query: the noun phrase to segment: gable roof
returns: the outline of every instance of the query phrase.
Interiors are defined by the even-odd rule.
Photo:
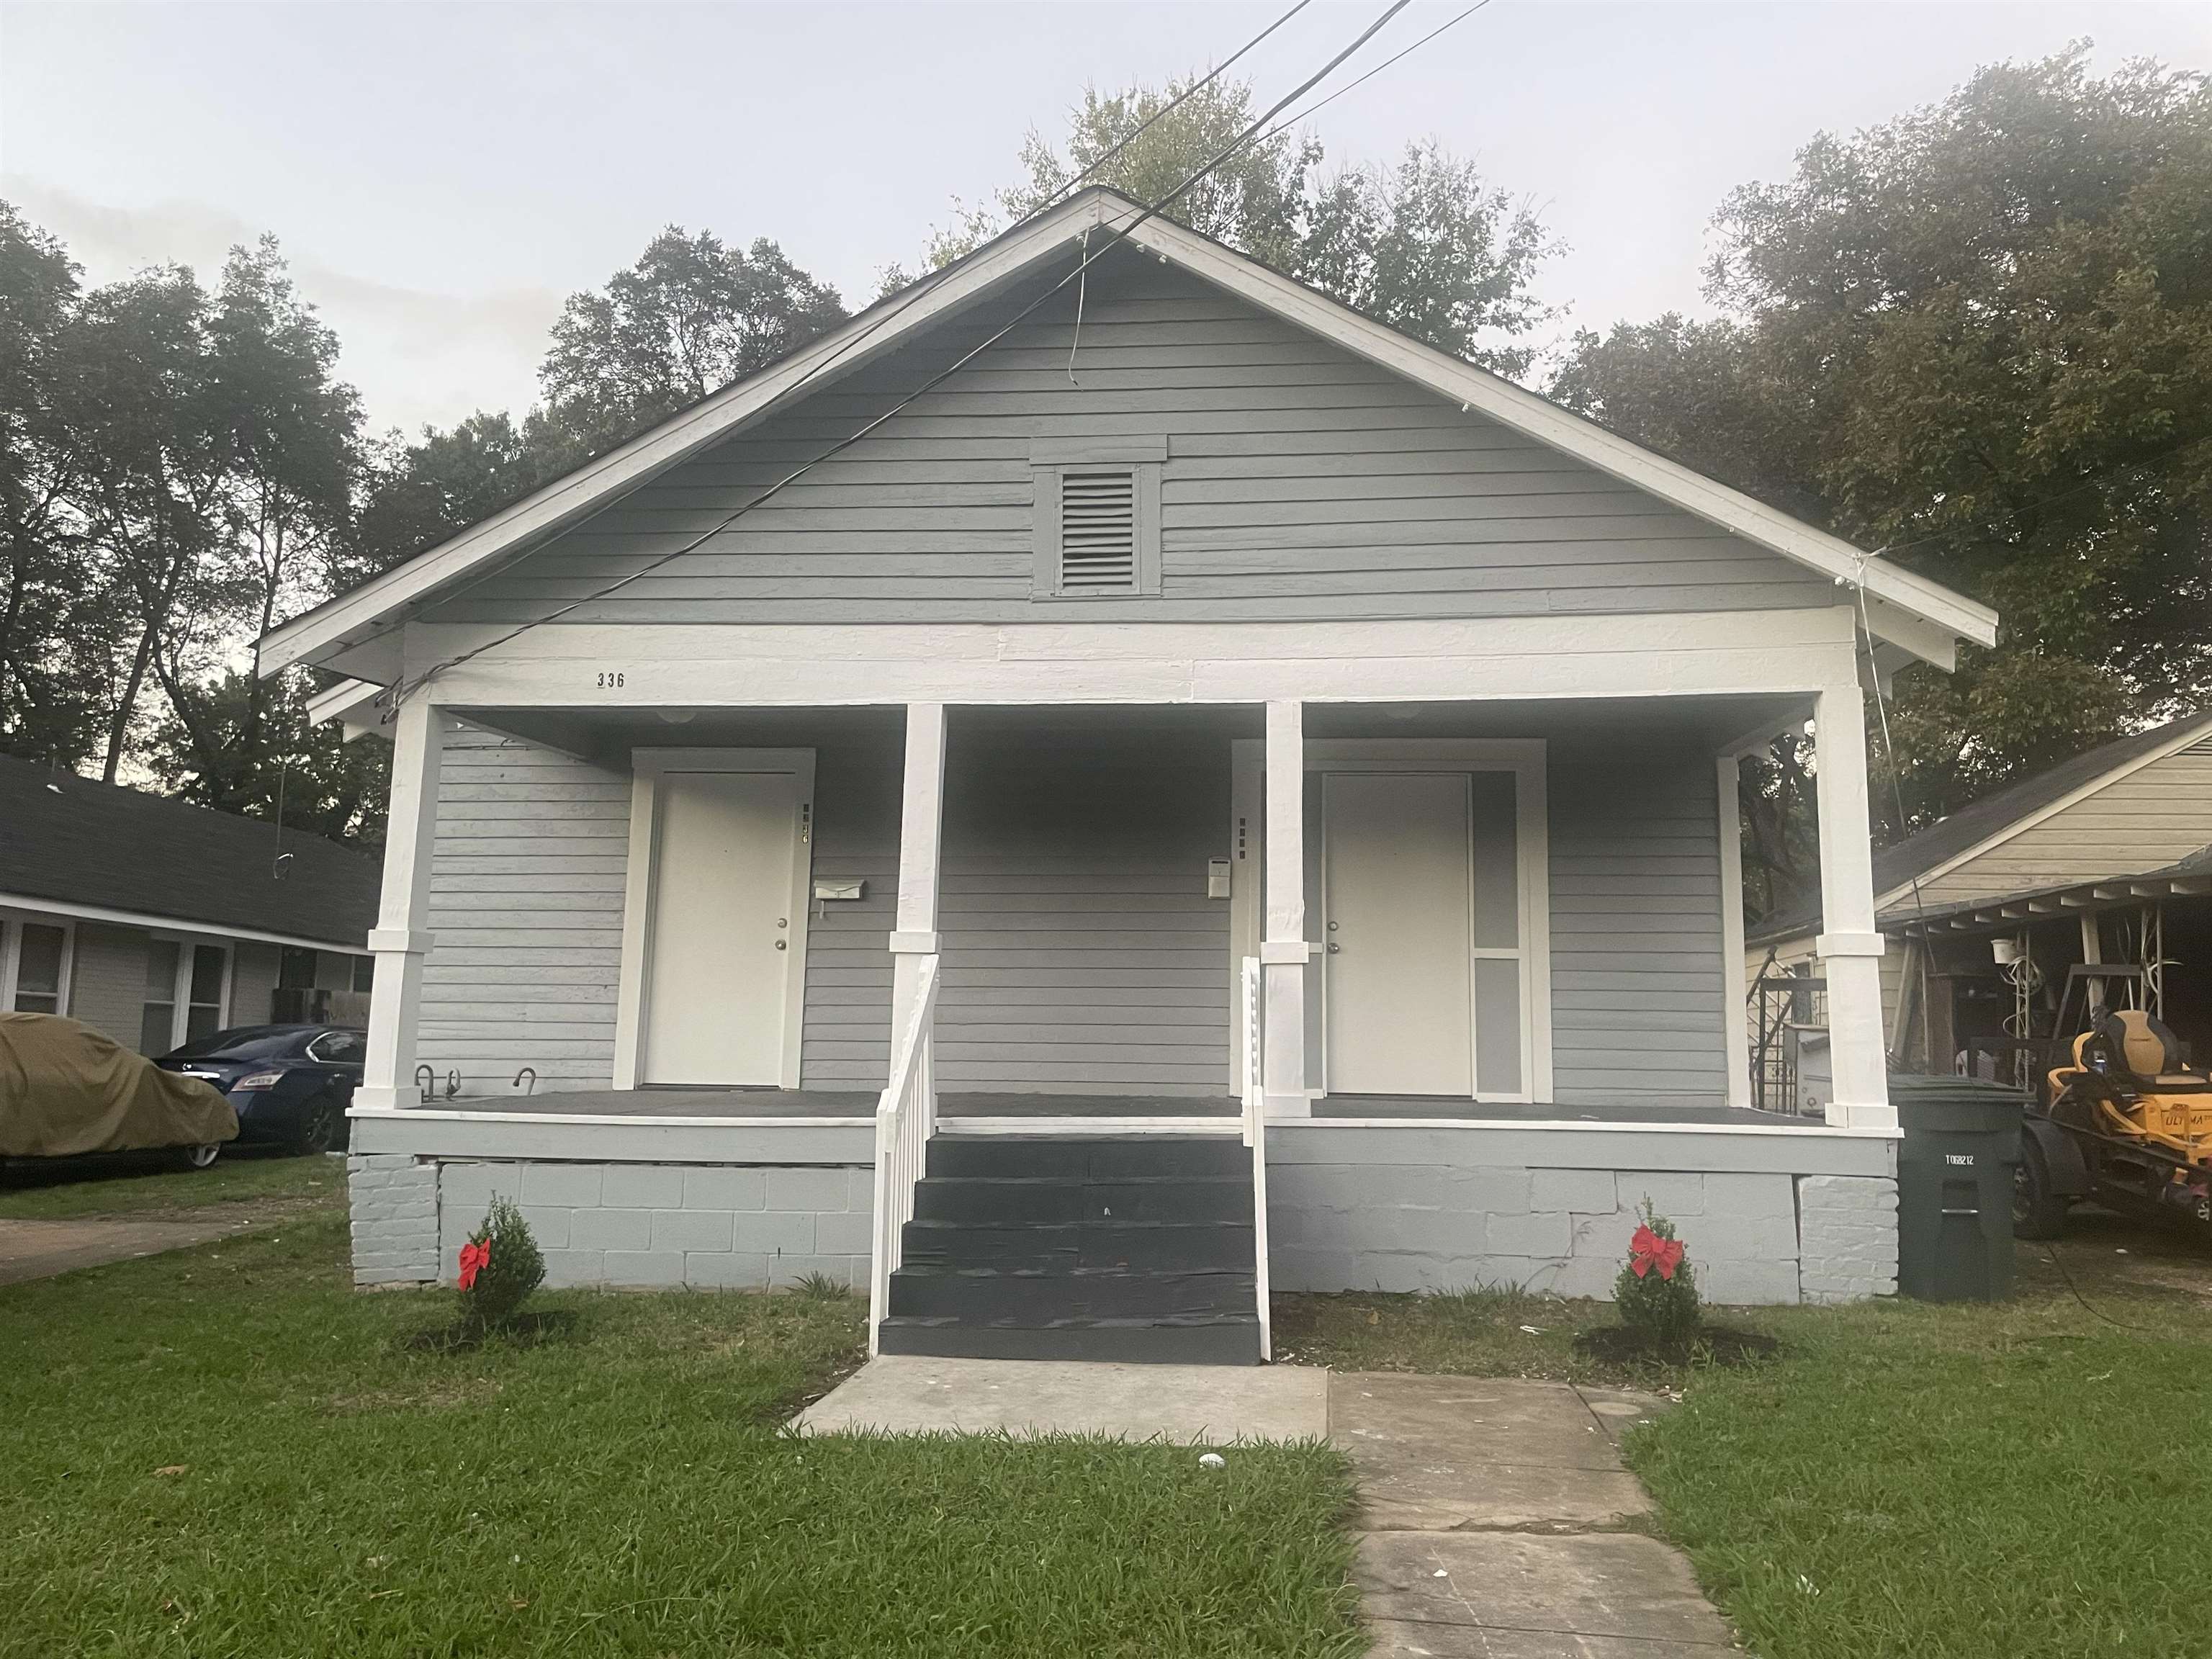
[[[1873,632],[1914,656],[1949,669],[1958,639],[1994,644],[1996,612],[1623,438],[1547,399],[1382,324],[1272,269],[1097,185],[1031,219],[746,379],[725,388],[388,571],[275,629],[260,641],[260,672],[310,661],[374,680],[389,680],[398,670],[358,651],[413,608],[521,554],[709,447],[781,410],[791,394],[828,387],[929,327],[991,299],[1101,229],[1417,385],[1745,539],[1845,584],[1863,581]]]
[[[1878,914],[1910,897],[1911,886],[1986,850],[2081,796],[2087,796],[2212,732],[2212,711],[2190,715],[2100,745],[1959,810],[1873,857],[1873,883]],[[1817,894],[1763,921],[1747,935],[1753,942],[1764,943],[1816,931],[1821,921],[1822,907]],[[1984,897],[1968,907],[1979,908],[1992,902]],[[2107,876],[2140,872],[2114,871]]]
[[[381,884],[379,860],[316,836],[284,830],[280,850],[291,855],[281,881],[272,874],[280,844],[273,825],[86,779],[21,760],[0,758],[0,902],[38,902],[138,921],[158,921],[360,951],[376,918]]]

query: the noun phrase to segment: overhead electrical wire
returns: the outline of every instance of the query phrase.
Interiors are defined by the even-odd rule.
[[[994,332],[879,414],[791,471],[684,544],[597,590],[428,668],[411,679],[400,681],[376,701],[395,711],[405,699],[437,676],[609,597],[690,554],[824,462],[860,442],[1002,339],[1146,222],[1166,210],[1224,164],[1286,108],[1332,73],[1407,6],[1412,0],[1395,0],[1355,38],[1175,187],[1113,232],[1095,252],[1086,252],[1077,265]]]

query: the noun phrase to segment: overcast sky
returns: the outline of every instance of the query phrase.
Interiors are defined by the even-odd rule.
[[[602,283],[667,222],[744,241],[763,234],[860,305],[886,264],[911,263],[955,195],[975,200],[1008,179],[1024,130],[1059,131],[1086,81],[1109,87],[1207,66],[1255,33],[1288,0],[1263,4],[727,5],[585,4],[0,5],[0,191],[66,242],[94,281],[168,259],[214,270],[228,244],[273,231],[306,294],[337,328],[374,425],[410,428],[530,401],[548,326],[567,292]],[[1572,250],[1545,272],[1542,291],[1582,326],[1697,306],[1705,221],[1733,185],[1781,176],[1814,131],[1856,129],[1943,94],[1983,62],[2044,56],[2086,36],[2101,68],[2139,54],[2212,69],[2212,4],[1567,3],[1567,0],[1498,1],[1322,112],[1314,124],[1335,161],[1391,157],[1410,139],[1434,137],[1538,208]],[[1381,8],[1316,3],[1243,63],[1266,104],[1305,77]],[[1413,5],[1329,85],[1342,83],[1462,9],[1465,0]]]

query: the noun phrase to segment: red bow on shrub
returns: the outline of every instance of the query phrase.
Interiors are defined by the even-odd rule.
[[[489,1242],[465,1243],[459,1251],[458,1284],[462,1291],[471,1288],[480,1270],[489,1265],[490,1256]]]
[[[1632,1238],[1631,1269],[1640,1279],[1647,1276],[1653,1267],[1656,1267],[1662,1279],[1671,1281],[1685,1254],[1685,1248],[1680,1241],[1659,1237],[1648,1224],[1640,1226]]]

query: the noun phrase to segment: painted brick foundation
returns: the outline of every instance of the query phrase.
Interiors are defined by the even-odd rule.
[[[1896,1293],[1899,1251],[1898,1186],[1894,1180],[1844,1176],[1805,1176],[1797,1182],[1801,1246],[1800,1296],[1807,1303],[1845,1302]]]
[[[866,1167],[494,1161],[374,1156],[349,1159],[356,1284],[452,1282],[460,1245],[483,1219],[495,1193],[519,1204],[544,1255],[550,1285],[752,1287],[787,1285],[806,1274],[822,1273],[857,1286],[867,1282],[873,1172]]]
[[[1696,1263],[1701,1292],[1717,1304],[1768,1304],[1851,1300],[1895,1292],[1896,1248],[1895,1182],[1870,1177],[1800,1176],[1781,1172],[1705,1172],[1295,1164],[1270,1166],[1269,1206],[1273,1284],[1277,1290],[1415,1291],[1510,1285],[1560,1296],[1609,1298],[1644,1200],[1675,1223]]]

